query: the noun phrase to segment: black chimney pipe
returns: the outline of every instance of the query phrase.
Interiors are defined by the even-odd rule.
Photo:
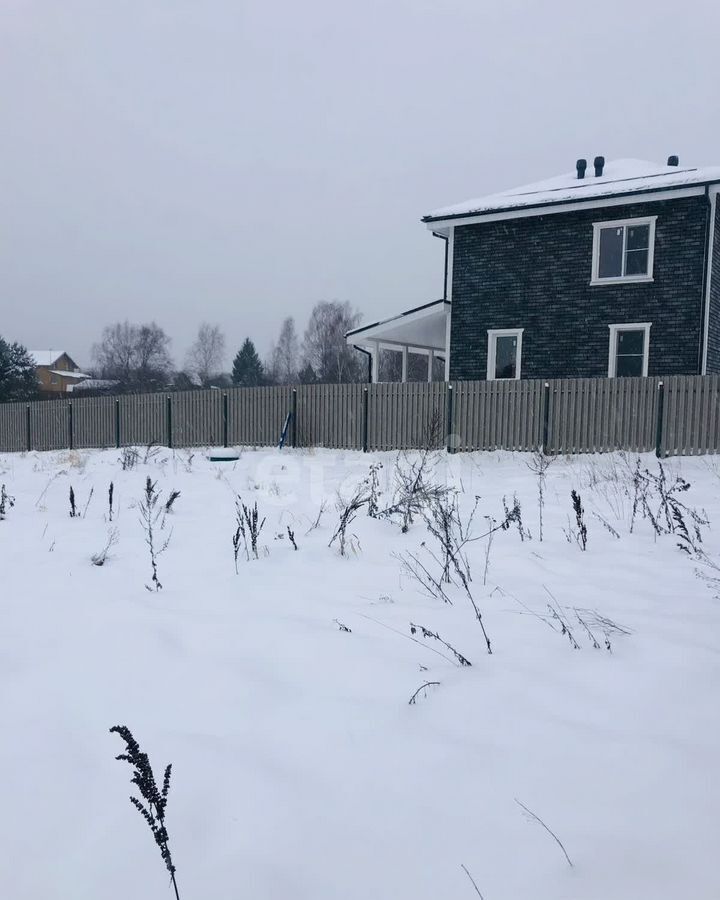
[[[676,155],[670,155],[667,160],[667,165],[677,167],[679,164],[679,157]]]
[[[585,173],[587,166],[587,161],[581,158],[576,161],[577,177],[578,179],[582,179],[585,177]]]
[[[605,163],[605,158],[602,156],[595,156],[594,162],[595,176],[598,177],[602,176]]]

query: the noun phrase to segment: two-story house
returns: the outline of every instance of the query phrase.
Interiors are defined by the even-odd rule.
[[[499,379],[697,374],[720,373],[720,212],[717,208],[720,168],[682,167],[674,155],[663,165],[637,160],[606,161],[597,156],[591,166],[579,159],[574,171],[548,180],[436,210],[422,219],[432,233],[446,242],[445,297],[403,315],[352,331],[347,340],[378,358],[380,349],[418,352],[445,359],[445,379]]]
[[[49,350],[30,350],[29,353],[35,361],[38,381],[41,392],[46,393],[70,392],[80,383],[87,380],[90,376],[82,372],[70,356],[65,351]]]

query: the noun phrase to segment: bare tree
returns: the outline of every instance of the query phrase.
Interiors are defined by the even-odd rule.
[[[304,337],[303,353],[304,363],[311,366],[319,382],[340,383],[356,382],[363,379],[363,367],[357,351],[347,344],[344,334],[358,326],[361,317],[359,313],[353,310],[348,302],[333,301],[329,302],[323,301],[314,306]]]
[[[100,341],[93,346],[92,353],[93,358],[99,370],[98,375],[105,378],[109,378],[128,383],[135,365],[135,349],[137,330],[137,326],[130,324],[127,320],[123,323],[118,323],[104,327]]]
[[[170,339],[161,327],[154,322],[138,326],[137,349],[137,374],[141,383],[166,380],[172,366],[172,362],[169,354]]]
[[[221,373],[225,357],[225,338],[219,326],[204,322],[199,327],[197,336],[188,353],[186,360],[186,368],[189,373],[196,376],[203,387],[207,387]]]
[[[158,389],[167,383],[172,365],[169,353],[170,339],[161,327],[154,322],[138,325],[125,321],[104,327],[100,341],[93,348],[93,357],[98,368],[100,377],[118,381],[121,387],[127,389]]]
[[[272,381],[278,384],[291,384],[297,382],[299,367],[299,344],[293,317],[287,317],[283,321],[277,343],[272,347],[270,362],[267,367]]]

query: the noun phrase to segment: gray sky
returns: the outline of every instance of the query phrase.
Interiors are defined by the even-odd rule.
[[[264,356],[285,315],[294,315],[301,332],[314,302],[347,298],[369,321],[442,295],[443,247],[418,220],[436,207],[571,170],[577,156],[636,157],[662,161],[675,152],[684,164],[720,164],[719,65],[720,4],[713,2],[572,2],[496,0],[283,0],[0,0],[0,335],[35,348],[60,347],[85,364],[103,325],[120,319],[155,320],[170,333],[179,363],[201,320],[221,323],[233,353],[248,334]]]

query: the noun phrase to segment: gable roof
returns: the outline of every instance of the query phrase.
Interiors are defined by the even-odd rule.
[[[52,367],[62,355],[66,355],[70,358],[66,351],[59,351],[50,349],[52,350],[28,350],[29,354],[33,357],[37,366],[48,367]]]
[[[607,162],[601,177],[595,177],[590,164],[583,180],[578,178],[575,170],[552,178],[438,209],[422,218],[425,222],[554,204],[596,199],[605,197],[702,185],[720,181],[720,166],[699,168],[661,165],[648,161],[632,159],[620,159]]]

